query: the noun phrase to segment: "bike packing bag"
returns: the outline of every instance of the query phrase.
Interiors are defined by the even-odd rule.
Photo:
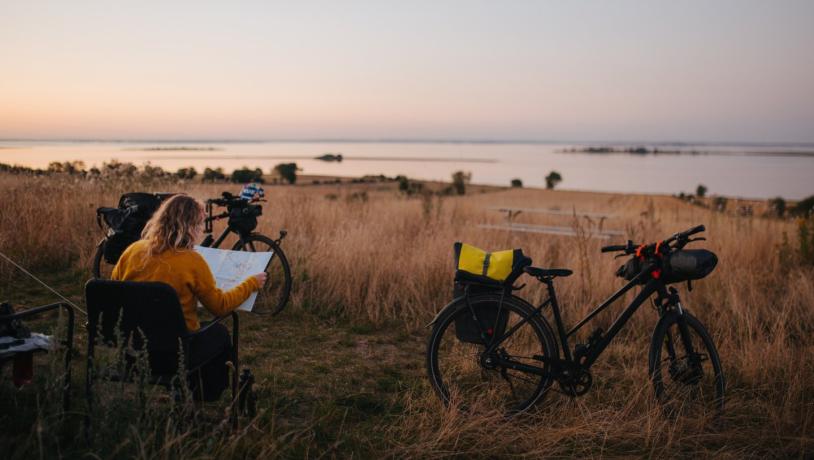
[[[245,203],[237,203],[239,204],[230,205],[228,209],[229,215],[228,225],[230,229],[242,234],[246,234],[252,232],[258,225],[257,217],[262,215],[262,206]]]
[[[632,257],[624,264],[617,269],[616,276],[624,279],[628,281],[632,280],[641,272],[642,268],[641,260],[637,256]]]
[[[468,288],[470,296],[481,293],[490,292],[498,294],[510,289],[511,285],[522,273],[522,268],[531,264],[531,259],[523,255],[519,249],[489,253],[473,246],[464,243],[456,242],[454,246],[456,272],[453,294],[455,298],[462,297]],[[497,303],[493,305],[474,307],[480,326],[476,323],[470,310],[455,319],[456,336],[461,342],[480,344],[485,344],[481,331],[489,338],[502,336],[506,329],[508,318],[508,310]]]
[[[702,279],[711,273],[716,267],[718,260],[717,256],[713,252],[703,249],[686,249],[673,252],[667,256],[664,266],[665,270],[664,279],[666,283],[672,283]]]
[[[106,240],[103,255],[106,262],[114,265],[128,246],[139,239],[146,224],[160,206],[164,198],[172,195],[168,194],[155,194],[140,192],[124,193],[120,198],[117,208],[104,211],[100,208],[97,212],[102,214],[104,221],[111,230]]]

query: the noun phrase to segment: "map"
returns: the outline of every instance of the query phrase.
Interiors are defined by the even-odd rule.
[[[195,246],[195,250],[202,255],[213,273],[218,288],[225,291],[230,290],[241,283],[250,276],[264,271],[272,258],[273,252],[249,252],[226,250]],[[239,310],[252,311],[258,292],[254,291],[247,300],[238,307]]]

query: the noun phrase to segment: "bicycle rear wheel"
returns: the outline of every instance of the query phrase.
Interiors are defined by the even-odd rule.
[[[507,314],[505,331],[509,331],[524,320],[528,319],[498,347],[497,352],[503,358],[544,369],[547,375],[527,373],[487,363],[483,354],[487,347],[482,343],[472,343],[460,340],[456,328],[456,322],[471,319],[471,311],[463,298],[445,308],[436,321],[428,343],[427,368],[432,386],[446,405],[454,404],[466,410],[481,411],[497,411],[511,415],[525,411],[542,399],[553,381],[549,373],[550,365],[540,360],[541,356],[549,361],[557,358],[558,350],[550,327],[542,316],[531,317],[532,307],[520,299],[508,296],[503,301],[503,311]],[[500,294],[480,294],[469,297],[469,303],[476,312],[491,309],[496,312],[500,301]]]
[[[292,282],[290,267],[287,259],[282,249],[271,239],[261,234],[251,234],[237,241],[232,249],[237,251],[268,252],[274,253],[266,270],[268,277],[267,282],[260,291],[252,311],[257,314],[274,315],[279,314],[285,307],[290,297]]]
[[[724,406],[725,381],[719,355],[711,337],[701,322],[685,310],[680,316],[677,312],[667,313],[659,322],[654,333],[649,358],[649,366],[656,396],[669,413],[689,415],[700,419],[720,413]],[[687,327],[682,334],[682,320]]]

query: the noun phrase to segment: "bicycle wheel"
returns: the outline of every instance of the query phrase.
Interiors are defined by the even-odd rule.
[[[292,279],[289,264],[283,250],[271,239],[263,235],[252,234],[237,241],[232,249],[240,251],[263,252],[273,252],[272,258],[266,270],[268,277],[267,282],[258,294],[253,311],[254,313],[275,315],[281,312],[289,301],[292,283]]]
[[[107,238],[101,240],[97,246],[95,253],[92,260],[91,272],[94,279],[110,279],[114,266],[113,264],[108,264],[104,259],[103,255]]]
[[[460,341],[456,332],[456,320],[471,319],[471,311],[463,298],[445,307],[436,321],[428,342],[427,367],[430,380],[435,391],[446,405],[454,404],[466,410],[495,410],[511,415],[525,411],[542,399],[553,381],[550,375],[543,376],[491,365],[485,362],[483,355],[486,345]],[[525,364],[543,368],[548,373],[550,365],[534,357],[544,356],[549,361],[558,358],[558,349],[550,327],[543,317],[537,315],[524,323],[498,347],[497,352],[501,357]],[[521,299],[509,295],[503,301],[503,308],[507,315],[505,331],[509,331],[517,324],[531,315],[533,308]],[[476,312],[492,308],[496,313],[500,300],[500,294],[481,294],[470,297],[469,303]]]
[[[723,410],[724,403],[725,381],[718,353],[712,339],[702,323],[685,310],[682,316],[675,312],[668,313],[659,322],[654,333],[649,356],[649,366],[656,396],[670,414],[685,414],[698,417],[713,416]],[[686,334],[681,333],[681,323],[682,317],[686,326]]]

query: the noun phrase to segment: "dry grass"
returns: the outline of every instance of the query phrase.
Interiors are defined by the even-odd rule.
[[[778,456],[811,456],[814,443],[814,271],[778,257],[783,232],[794,238],[794,225],[783,221],[725,215],[664,197],[517,189],[455,197],[403,199],[391,185],[273,187],[258,230],[273,236],[280,227],[290,232],[283,245],[294,271],[293,304],[272,333],[264,322],[249,318],[244,336],[249,360],[273,396],[266,414],[238,437],[223,435],[208,445],[194,431],[169,439],[195,453],[215,456],[277,454],[298,457],[322,454],[369,456],[384,453],[394,457],[621,456]],[[423,369],[423,327],[451,297],[452,243],[461,240],[490,250],[519,247],[540,266],[572,268],[576,275],[556,283],[566,322],[573,323],[621,284],[613,274],[619,262],[598,252],[603,240],[479,230],[476,223],[502,223],[505,217],[485,208],[497,205],[561,209],[615,214],[601,225],[625,231],[634,241],[653,241],[702,222],[708,227],[706,247],[719,254],[719,269],[689,292],[681,286],[684,303],[708,328],[717,343],[726,373],[729,397],[726,415],[715,423],[668,419],[655,407],[646,372],[647,346],[657,314],[644,306],[593,369],[595,387],[587,396],[574,400],[555,395],[536,413],[509,421],[495,415],[471,416],[441,407],[427,384]],[[61,288],[78,294],[96,243],[102,234],[95,225],[94,208],[116,203],[120,192],[146,188],[132,184],[97,184],[56,179],[0,176],[0,250],[39,272],[64,272]],[[529,223],[571,225],[585,231],[599,223],[583,219],[524,214],[517,219]],[[230,186],[193,184],[153,185],[147,189],[181,189],[199,198],[214,196]],[[6,265],[0,263],[0,282],[10,286],[20,278]],[[145,440],[143,450],[125,456],[143,457],[164,456]],[[542,292],[531,282],[519,295],[536,302]],[[375,386],[389,368],[397,384]],[[607,328],[613,314],[602,314],[597,324]],[[290,399],[311,401],[298,407]],[[19,441],[37,444],[31,437]],[[363,325],[371,330],[353,332]]]

